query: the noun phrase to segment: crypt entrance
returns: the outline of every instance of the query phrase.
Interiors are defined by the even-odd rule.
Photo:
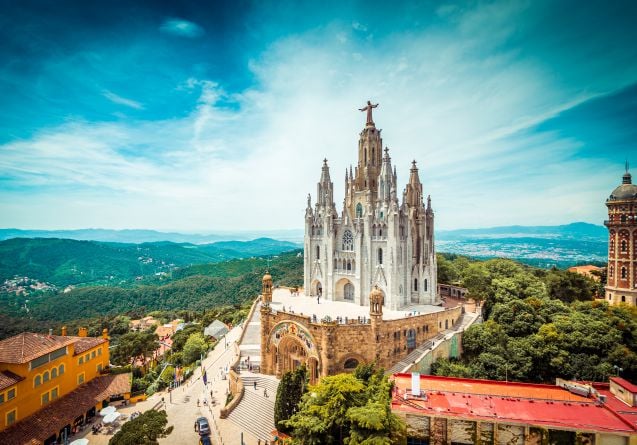
[[[293,371],[303,365],[307,367],[309,382],[311,384],[317,384],[319,377],[319,362],[313,342],[306,331],[295,323],[287,323],[287,329],[277,329],[269,349],[271,354],[273,355],[272,360],[278,379],[286,372]]]

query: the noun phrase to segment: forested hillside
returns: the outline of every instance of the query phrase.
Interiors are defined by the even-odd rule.
[[[15,238],[0,242],[0,282],[18,276],[25,277],[59,286],[93,283],[106,284],[122,284],[140,277],[169,272],[175,268],[194,264],[213,263],[238,258],[277,254],[298,248],[294,243],[264,238],[243,242],[226,242],[198,245],[183,243],[160,242],[137,244],[111,243],[49,238]]]
[[[302,255],[295,251],[272,258],[254,258],[188,267],[175,271],[172,277],[168,276],[156,278],[148,283],[126,288],[114,286],[88,286],[70,291],[35,295],[27,299],[8,293],[0,293],[0,323],[0,338],[27,329],[47,330],[50,325],[68,321],[110,315],[124,314],[133,311],[140,313],[156,310],[192,310],[199,311],[225,305],[242,303],[254,299],[261,289],[261,279],[266,270],[270,270],[276,285],[302,286]]]
[[[573,378],[602,381],[622,370],[622,376],[633,379],[637,376],[637,309],[626,306],[610,306],[602,300],[592,300],[593,295],[603,284],[566,271],[556,270],[547,271],[525,266],[510,260],[496,259],[485,261],[470,261],[463,257],[439,257],[439,271],[443,281],[456,281],[466,286],[471,294],[484,304],[485,323],[473,326],[466,331],[463,337],[464,355],[460,361],[441,360],[435,363],[434,370],[437,374],[491,379],[545,382],[553,382],[556,377]]]

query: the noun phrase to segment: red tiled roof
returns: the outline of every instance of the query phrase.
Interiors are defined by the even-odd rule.
[[[24,363],[73,343],[76,339],[73,337],[69,337],[49,335],[33,333],[22,333],[4,340],[0,341],[0,363],[8,363],[19,364]]]
[[[11,372],[11,371],[6,370],[0,372],[0,390],[3,390],[19,382],[25,378]]]
[[[77,340],[74,347],[75,353],[73,354],[78,355],[97,346],[103,343],[107,342],[107,339],[100,337],[75,337]]]
[[[487,381],[474,379],[463,379],[447,377],[421,376],[421,390],[425,392],[426,399],[414,398],[404,401],[405,390],[411,388],[411,374],[396,374],[392,377],[396,383],[397,393],[392,401],[392,410],[431,416],[444,416],[480,420],[484,420],[550,426],[558,428],[570,428],[588,431],[635,433],[637,429],[636,425],[617,413],[610,407],[595,400],[573,394],[557,386]]]
[[[131,392],[131,374],[117,374],[97,377],[24,419],[0,433],[0,443],[4,445],[22,445],[43,443],[48,437],[58,433],[67,424],[73,424],[74,419],[83,414],[100,402],[111,396]]]
[[[637,385],[634,384],[621,377],[611,377],[610,380],[620,386],[633,393],[637,393]]]

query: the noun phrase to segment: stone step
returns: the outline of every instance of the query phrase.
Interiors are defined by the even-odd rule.
[[[240,403],[230,414],[228,418],[243,429],[261,440],[271,440],[271,433],[274,428],[274,400],[272,395],[272,400],[265,398],[257,392],[246,388],[244,395]]]

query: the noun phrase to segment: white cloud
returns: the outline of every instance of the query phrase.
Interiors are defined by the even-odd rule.
[[[165,20],[160,27],[160,31],[170,34],[190,38],[197,38],[204,34],[204,29],[196,23],[184,19],[176,18],[171,18]]]
[[[412,158],[417,160],[426,195],[431,193],[439,229],[514,224],[554,224],[575,220],[602,221],[604,214],[603,201],[619,176],[589,160],[572,161],[580,142],[561,138],[559,134],[525,135],[523,130],[606,90],[592,81],[586,84],[558,85],[554,74],[534,58],[522,58],[514,51],[490,50],[508,38],[509,31],[487,35],[490,13],[452,10],[438,11],[454,17],[457,28],[404,35],[397,33],[371,46],[343,39],[320,39],[315,33],[335,34],[330,27],[278,41],[249,65],[257,79],[255,87],[230,96],[213,80],[188,78],[176,90],[198,91],[199,99],[189,116],[169,120],[96,123],[78,122],[40,133],[33,138],[0,146],[0,169],[22,188],[29,189],[29,207],[18,204],[23,192],[5,190],[0,196],[1,226],[33,226],[34,215],[47,214],[40,227],[143,227],[197,231],[301,228],[306,192],[315,192],[322,159],[328,157],[338,206],[342,203],[344,168],[356,162],[357,139],[366,117],[356,110],[368,99],[381,103],[374,115],[398,171],[400,187],[404,187]],[[233,101],[237,107],[221,107],[220,101]],[[501,14],[494,15],[496,24],[505,21]]]
[[[104,90],[102,94],[106,98],[112,102],[118,104],[124,105],[131,108],[138,109],[142,109],[144,108],[141,103],[131,99],[125,98],[114,93],[108,90]]]

